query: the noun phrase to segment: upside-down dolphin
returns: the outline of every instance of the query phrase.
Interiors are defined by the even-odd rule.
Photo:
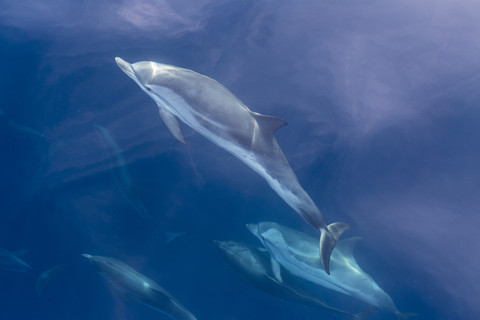
[[[190,70],[159,63],[144,61],[131,64],[116,56],[116,62],[122,71],[135,81],[145,93],[155,101],[159,109],[160,116],[173,136],[182,143],[187,143],[179,126],[178,119],[214,143],[232,154],[263,177],[274,191],[313,227],[321,232],[320,239],[320,254],[324,269],[328,274],[330,255],[340,235],[349,228],[347,224],[338,222],[327,225],[322,214],[311,198],[303,189],[274,137],[274,132],[288,123],[282,119],[260,114],[252,111],[227,89],[215,80]]]
[[[138,272],[126,264],[113,258],[83,254],[82,256],[89,260],[93,267],[119,291],[129,296],[146,305],[164,313],[178,320],[196,320],[195,316],[191,313],[183,306],[168,292],[159,285],[153,280]]]
[[[353,250],[361,238],[357,237],[339,241],[332,253],[330,266],[331,276],[325,276],[319,257],[315,239],[308,235],[273,222],[262,222],[257,224],[248,224],[247,228],[262,242],[273,258],[277,262],[289,272],[294,275],[321,286],[348,295],[365,302],[387,312],[395,314],[398,319],[404,319],[417,314],[400,312],[391,298],[384,290],[380,288],[373,278],[361,269],[353,255]]]
[[[243,243],[230,241],[213,241],[224,260],[246,280],[254,286],[263,291],[273,296],[284,300],[291,301],[308,306],[321,309],[329,310],[333,312],[347,315],[356,320],[366,320],[372,310],[371,306],[358,314],[354,314],[331,306],[324,302],[303,292],[297,285],[284,282],[280,282],[274,278],[269,254],[265,249],[252,247]]]

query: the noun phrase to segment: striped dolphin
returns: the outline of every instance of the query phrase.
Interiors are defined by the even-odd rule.
[[[314,228],[320,231],[320,257],[325,270],[329,275],[329,262],[331,253],[339,237],[349,226],[341,221],[327,225],[321,212],[300,184],[277,142],[274,132],[288,123],[282,119],[260,114],[252,111],[227,89],[215,80],[190,70],[154,62],[144,61],[131,64],[117,56],[116,62],[120,69],[138,84],[142,90],[155,101],[159,109],[160,116],[173,136],[182,143],[186,142],[179,125],[178,119],[217,145],[235,156],[263,177],[275,192]]]

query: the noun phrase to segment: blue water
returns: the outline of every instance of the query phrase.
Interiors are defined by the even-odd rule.
[[[417,319],[478,319],[480,290],[479,253],[480,161],[480,42],[478,38],[480,5],[473,1],[405,1],[398,3],[379,1],[196,1],[135,1],[23,1],[0,1],[0,200],[0,247],[10,251],[28,250],[22,257],[37,273],[59,264],[68,265],[47,283],[41,296],[35,293],[36,273],[0,271],[0,319],[168,319],[164,315],[118,293],[81,259],[82,252],[117,258],[156,281],[200,319],[349,319],[340,315],[279,301],[245,284],[219,256],[210,240],[234,240],[260,245],[245,227],[246,222],[273,221],[319,236],[248,167],[189,128],[181,125],[189,145],[182,145],[173,138],[159,118],[154,102],[114,64],[115,55],[132,62],[148,60],[189,68],[220,81],[254,111],[284,118],[290,123],[275,134],[298,179],[329,221],[346,221],[352,228],[342,237],[359,236],[365,238],[354,253],[360,265],[391,296],[401,311],[418,313]],[[112,161],[94,126],[106,127],[120,148],[132,185],[153,220],[144,219],[124,197],[111,170]],[[348,311],[359,312],[366,304],[332,292],[324,295],[325,300]],[[375,309],[371,320],[396,319],[393,315]],[[169,232],[185,232],[167,244],[165,233]]]

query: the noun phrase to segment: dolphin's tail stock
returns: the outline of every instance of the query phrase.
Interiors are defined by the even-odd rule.
[[[402,313],[398,312],[395,314],[398,320],[406,320],[410,318],[411,317],[418,316],[418,314],[416,313]]]
[[[375,307],[371,305],[369,306],[360,312],[354,315],[353,319],[358,320],[367,320],[371,313],[374,309]]]
[[[329,268],[330,256],[339,238],[345,230],[347,230],[350,228],[348,224],[341,222],[336,222],[327,226],[327,228],[320,228],[321,235],[320,236],[320,244],[319,242],[320,250],[320,256],[323,267],[327,274],[330,274]]]

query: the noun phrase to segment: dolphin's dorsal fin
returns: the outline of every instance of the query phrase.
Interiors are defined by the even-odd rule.
[[[177,141],[181,142],[183,144],[187,144],[187,141],[186,141],[180,128],[179,123],[177,117],[168,111],[163,107],[159,105],[159,114],[161,118],[167,127],[171,134],[175,137]]]
[[[345,239],[338,242],[334,250],[340,251],[344,256],[353,256],[353,253],[356,246],[363,238],[361,237],[353,237],[351,238]]]
[[[288,124],[288,122],[280,118],[266,115],[263,115],[255,112],[251,112],[260,127],[264,132],[268,132],[273,134],[276,130]]]

